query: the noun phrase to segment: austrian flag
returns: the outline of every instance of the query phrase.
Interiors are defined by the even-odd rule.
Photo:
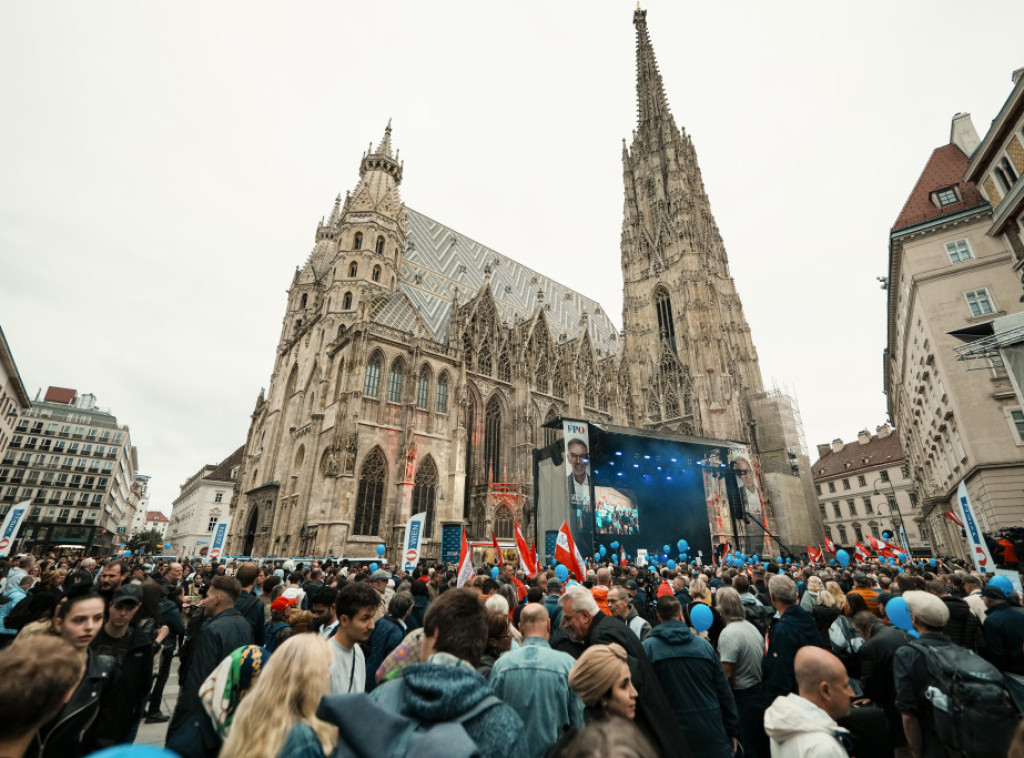
[[[461,587],[473,577],[473,571],[472,554],[470,550],[466,536],[465,529],[463,529],[457,579],[457,587]]]
[[[517,522],[514,519],[515,538],[517,549],[519,554],[520,562],[526,572],[527,576],[533,577],[537,572],[537,568],[534,562],[530,548],[523,535]]]
[[[809,559],[812,563],[818,563],[822,562],[822,550],[820,549],[816,550],[808,545],[807,548]]]
[[[583,582],[586,577],[586,565],[576,546],[569,529],[567,522],[564,522],[557,535],[555,554],[555,559],[574,573],[578,581]]]
[[[831,553],[836,554],[836,547],[833,541],[826,535],[824,537],[824,544],[826,549]]]

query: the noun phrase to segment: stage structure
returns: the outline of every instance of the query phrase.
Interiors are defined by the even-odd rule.
[[[562,438],[533,451],[536,515],[534,522],[538,556],[544,565],[553,558],[556,535],[563,522],[568,522],[578,548],[585,558],[593,558],[603,544],[610,554],[624,552],[630,555],[662,555],[665,544],[670,546],[670,558],[679,560],[678,541],[685,540],[689,545],[688,557],[708,566],[727,542],[733,550],[768,557],[790,552],[771,536],[760,489],[758,467],[745,442],[678,435],[559,417],[544,425],[562,431]],[[613,542],[619,543],[619,550],[610,549]],[[751,539],[752,529],[762,535]]]

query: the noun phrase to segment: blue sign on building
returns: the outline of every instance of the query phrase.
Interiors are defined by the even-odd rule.
[[[462,526],[458,524],[447,524],[442,526],[441,555],[441,561],[454,564],[458,562],[460,556],[461,544]]]

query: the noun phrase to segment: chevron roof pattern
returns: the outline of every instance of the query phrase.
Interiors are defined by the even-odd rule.
[[[485,267],[490,266],[492,290],[500,318],[511,324],[531,318],[538,302],[538,292],[542,290],[545,313],[557,342],[562,333],[573,339],[579,330],[583,313],[589,313],[589,333],[594,346],[604,356],[617,350],[617,331],[599,303],[582,295],[406,206],[407,244],[400,279],[400,288],[409,298],[436,339],[443,342],[448,339],[449,316],[456,291],[460,303],[465,303],[477,294],[485,281]]]

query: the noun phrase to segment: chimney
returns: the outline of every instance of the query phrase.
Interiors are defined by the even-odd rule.
[[[879,439],[883,439],[889,436],[892,432],[892,428],[889,423],[885,423],[875,428]]]
[[[825,443],[823,444],[818,444],[817,447],[818,458],[820,459],[824,457],[832,451],[831,444]]]
[[[869,444],[871,440],[871,435],[867,428],[858,432],[858,441],[861,446]]]
[[[950,142],[960,148],[969,159],[980,143],[980,138],[969,113],[956,113],[952,120]]]
[[[831,445],[831,449],[833,453],[838,453],[842,451],[844,447],[844,442],[839,438],[837,438],[832,441]]]

